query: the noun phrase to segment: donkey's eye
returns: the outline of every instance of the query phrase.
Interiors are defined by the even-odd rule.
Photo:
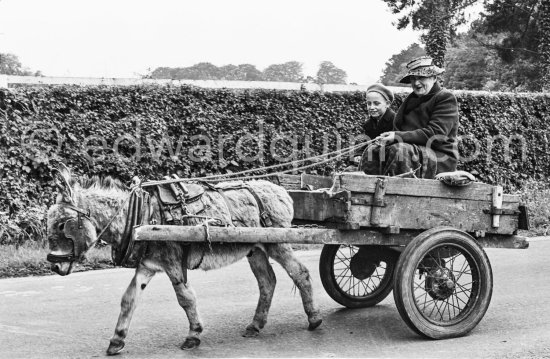
[[[64,225],[65,225],[64,223],[60,223],[58,226],[58,230],[61,231],[65,230],[64,229]]]

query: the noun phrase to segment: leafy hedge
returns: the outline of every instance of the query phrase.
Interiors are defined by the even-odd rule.
[[[182,176],[202,176],[270,165],[288,160],[294,145],[297,159],[307,157],[308,141],[311,155],[336,149],[337,134],[341,135],[342,147],[350,145],[350,136],[360,134],[366,111],[363,93],[326,93],[299,91],[206,89],[190,87],[140,86],[130,87],[105,87],[50,86],[46,87],[25,87],[0,91],[0,212],[15,213],[30,206],[48,206],[53,199],[52,166],[61,161],[72,167],[77,173],[113,175],[127,181],[134,175],[151,179],[175,172]],[[519,188],[524,181],[545,179],[550,173],[548,135],[550,131],[550,97],[538,94],[520,94],[456,92],[460,107],[460,134],[468,137],[459,145],[463,156],[469,156],[475,151],[474,140],[478,141],[480,153],[475,159],[460,163],[459,168],[473,172],[482,181],[502,184],[509,191]],[[513,139],[508,159],[501,140],[494,141],[493,148],[489,153],[491,138],[521,136],[525,140],[523,161],[520,141]],[[326,174],[346,166],[345,160],[310,170]],[[252,135],[240,143],[241,152],[254,160],[248,162],[237,156],[237,139],[248,132]],[[256,139],[261,138],[263,132],[263,158],[253,159],[260,152]],[[225,141],[223,159],[219,158],[221,136],[233,136]],[[166,150],[168,139],[178,151],[171,154]],[[104,139],[107,150],[91,148],[101,143]],[[398,94],[394,107],[398,106],[406,94]],[[163,137],[165,142],[163,152],[156,152]],[[210,138],[210,157],[205,145]],[[275,157],[270,153],[270,146],[275,150]]]

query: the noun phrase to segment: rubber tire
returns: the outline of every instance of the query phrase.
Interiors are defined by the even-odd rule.
[[[400,253],[389,248],[383,247],[377,248],[383,250],[385,258],[381,258],[387,263],[386,273],[389,277],[385,275],[383,278],[384,285],[378,288],[370,295],[362,297],[356,297],[348,295],[339,286],[334,275],[334,261],[339,249],[342,245],[324,245],[320,256],[319,269],[322,285],[329,296],[338,303],[348,308],[362,308],[374,306],[386,298],[392,290],[393,284],[393,277],[397,261]]]
[[[406,247],[398,261],[394,278],[394,299],[400,315],[407,325],[418,334],[431,339],[444,339],[464,336],[476,327],[486,313],[492,297],[493,281],[492,269],[488,258],[482,247],[471,236],[464,232],[451,227],[438,227],[422,233],[413,239]],[[415,302],[412,288],[417,267],[420,262],[433,248],[443,244],[453,244],[462,247],[469,255],[477,268],[480,283],[477,297],[472,307],[468,309],[469,313],[457,323],[450,325],[438,325],[426,319],[418,309]]]

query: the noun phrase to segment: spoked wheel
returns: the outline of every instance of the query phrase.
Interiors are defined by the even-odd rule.
[[[491,266],[484,250],[473,238],[466,233],[450,227],[439,227],[422,233],[411,241],[404,250],[397,264],[394,282],[394,298],[400,315],[410,328],[422,335],[434,339],[439,339],[463,336],[472,330],[484,316],[491,301],[493,281]]]
[[[374,306],[385,298],[391,292],[393,283],[393,275],[399,252],[383,246],[325,245],[322,251],[319,265],[322,284],[329,296],[337,302],[349,308],[358,308]]]

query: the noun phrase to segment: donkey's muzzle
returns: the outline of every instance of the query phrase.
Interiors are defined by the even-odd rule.
[[[65,276],[71,273],[73,268],[74,262],[65,262],[61,263],[53,263],[50,267],[51,270],[59,275],[64,276]]]

